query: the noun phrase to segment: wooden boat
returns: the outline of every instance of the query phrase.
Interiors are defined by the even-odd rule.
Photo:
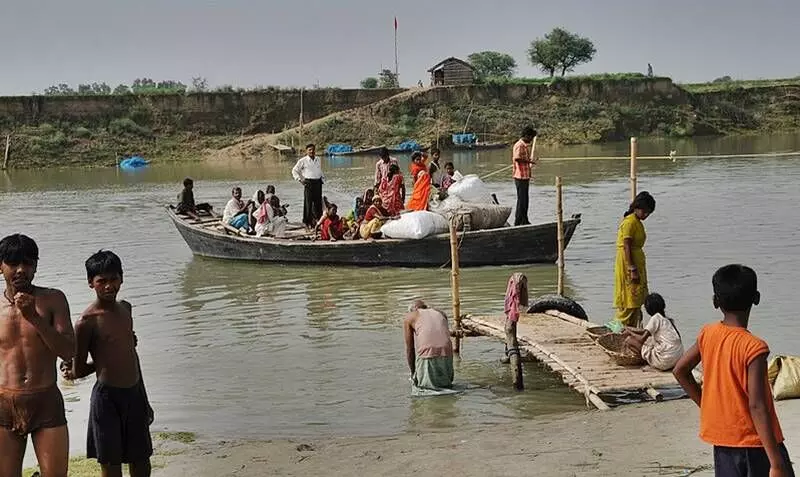
[[[500,142],[475,142],[477,143],[465,144],[454,144],[452,149],[463,150],[479,150],[500,149],[508,148],[509,144],[508,143]]]
[[[332,242],[294,238],[277,239],[269,237],[257,238],[243,234],[221,224],[217,218],[199,220],[177,215],[172,207],[167,207],[167,213],[193,253],[197,255],[216,258],[296,264],[376,266],[440,267],[450,262],[449,234],[436,235],[419,240],[384,239],[371,241],[351,240]],[[539,263],[553,263],[557,258],[557,224],[553,223],[508,227],[459,233],[460,247],[460,263],[461,267]],[[564,221],[565,248],[580,222],[580,214]]]

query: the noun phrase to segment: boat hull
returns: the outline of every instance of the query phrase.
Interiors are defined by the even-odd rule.
[[[419,240],[406,240],[386,239],[370,241],[350,240],[333,242],[249,237],[198,226],[187,221],[168,209],[169,216],[192,252],[196,255],[214,258],[294,264],[373,266],[436,267],[447,265],[450,259],[449,234],[442,234]],[[554,263],[557,258],[557,227],[554,223],[458,233],[460,246],[459,257],[461,267],[539,263]],[[578,217],[564,221],[565,248],[580,221]]]

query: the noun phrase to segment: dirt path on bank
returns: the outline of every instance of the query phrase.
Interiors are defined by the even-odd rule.
[[[713,476],[711,448],[697,438],[698,410],[690,400],[676,402],[630,406],[607,412],[585,412],[534,419],[516,424],[453,429],[444,431],[374,438],[329,438],[251,442],[204,443],[168,460],[166,467],[154,472],[156,477],[188,475],[201,477],[278,475],[285,476],[397,476],[403,475],[475,477],[492,476],[689,476]],[[800,453],[800,401],[778,402],[778,410],[790,455],[796,458]]]

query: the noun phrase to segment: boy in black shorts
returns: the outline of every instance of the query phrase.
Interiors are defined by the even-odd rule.
[[[97,298],[82,314],[75,327],[77,354],[71,365],[67,364],[62,369],[65,379],[79,379],[95,373],[97,378],[91,397],[87,444],[87,457],[96,459],[101,464],[103,477],[122,477],[122,463],[128,463],[131,477],[149,477],[151,471],[150,458],[153,452],[149,427],[153,420],[153,412],[149,404],[142,379],[133,326],[130,302],[116,300],[122,281],[122,267],[120,258],[111,251],[100,251],[86,259],[86,268],[89,285],[96,293]],[[92,362],[87,362],[88,354],[92,356]]]

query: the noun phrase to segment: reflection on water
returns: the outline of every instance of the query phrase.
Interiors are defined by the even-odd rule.
[[[469,423],[498,423],[540,414],[583,408],[584,401],[536,364],[526,365],[526,392],[512,392],[508,367],[499,363],[503,344],[484,338],[467,338],[462,359],[457,362],[457,381],[469,388],[464,394],[443,398],[411,398],[402,342],[401,319],[409,301],[420,296],[449,313],[449,269],[356,269],[348,267],[307,267],[244,263],[194,258],[163,212],[163,203],[174,201],[184,175],[196,178],[196,198],[223,206],[232,185],[241,185],[247,194],[273,183],[292,214],[299,215],[302,203],[301,188],[289,178],[291,162],[263,162],[222,164],[165,164],[128,174],[113,169],[14,171],[3,177],[1,198],[3,234],[17,230],[34,236],[42,246],[39,283],[64,289],[76,316],[92,298],[83,273],[83,260],[102,246],[120,253],[126,269],[122,295],[132,303],[145,376],[157,414],[156,427],[196,431],[211,436],[261,438],[326,434],[379,434],[453,426]],[[737,260],[757,269],[764,299],[751,321],[754,332],[765,337],[775,352],[791,352],[800,335],[791,318],[800,239],[792,206],[800,197],[800,157],[697,160],[649,160],[640,162],[640,189],[652,191],[658,202],[656,213],[647,221],[647,251],[652,289],[662,293],[684,336],[692,337],[702,324],[718,317],[710,304],[710,275],[717,266]],[[583,221],[567,251],[566,293],[578,299],[596,322],[610,320],[615,232],[628,200],[627,162],[611,160],[553,160],[539,166],[531,201],[534,221],[552,220],[554,213],[553,176],[565,177],[565,213],[583,213]],[[462,310],[478,314],[501,311],[507,276],[516,271],[526,272],[534,296],[554,291],[557,271],[553,265],[467,269],[462,271]],[[369,184],[375,157],[326,160],[326,196],[347,206],[362,187]],[[711,145],[693,144],[697,152],[724,153],[789,149],[798,145],[797,137],[718,141]],[[487,173],[509,164],[506,151],[444,153],[443,161],[454,160],[462,173]],[[64,386],[73,436],[84,436],[91,382]],[[508,178],[499,173],[487,184],[503,203],[514,204],[514,193]],[[669,149],[689,150],[689,146],[666,141],[640,142],[643,155]],[[585,151],[591,155],[608,155],[608,151],[626,152],[624,143]],[[83,438],[75,437],[72,448],[81,450]]]

